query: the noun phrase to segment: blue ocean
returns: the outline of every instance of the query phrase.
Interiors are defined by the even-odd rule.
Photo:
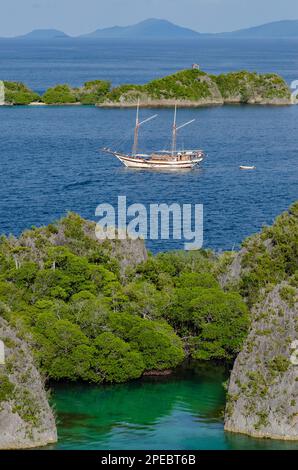
[[[0,162],[1,167],[0,206],[0,232],[18,234],[25,228],[46,224],[62,216],[68,211],[75,211],[87,218],[95,219],[95,209],[100,202],[116,204],[118,195],[127,195],[127,203],[181,203],[204,204],[204,247],[220,250],[237,248],[245,237],[261,229],[264,224],[271,224],[274,218],[297,198],[298,167],[297,162],[298,136],[297,127],[298,107],[257,107],[244,105],[178,110],[178,121],[197,120],[180,133],[180,145],[204,149],[207,157],[201,168],[190,172],[170,173],[124,169],[116,159],[99,151],[102,146],[113,146],[119,150],[130,151],[135,114],[133,109],[102,109],[91,107],[1,107],[0,112]],[[242,69],[279,73],[290,83],[298,77],[297,41],[274,41],[205,39],[198,41],[145,41],[141,42],[108,40],[95,42],[72,40],[42,42],[7,40],[0,40],[0,79],[23,81],[37,91],[42,92],[48,87],[58,83],[67,83],[77,86],[90,79],[108,79],[115,85],[126,82],[141,83],[189,67],[195,61],[207,72],[218,73]],[[158,109],[158,118],[142,128],[140,139],[140,150],[145,152],[166,147],[169,142],[173,115],[172,109]],[[183,247],[183,242],[178,240],[157,240],[147,244],[153,252]],[[238,165],[256,165],[256,170],[252,172],[240,171]],[[144,119],[154,112],[149,109],[140,111]]]
[[[127,196],[127,203],[155,203],[204,204],[204,247],[219,250],[236,249],[244,238],[268,224],[298,198],[298,107],[258,107],[243,105],[178,110],[178,122],[197,119],[180,134],[180,145],[204,149],[207,156],[201,168],[180,173],[132,170],[126,169],[114,158],[99,151],[104,146],[112,146],[124,151],[130,151],[135,114],[134,109],[104,109],[87,107],[0,107],[0,233],[18,235],[23,229],[48,223],[72,211],[95,220],[95,209],[99,203],[117,204],[118,195]],[[204,369],[199,365],[166,378],[146,378],[132,383],[102,387],[64,384],[55,387],[52,397],[57,415],[59,442],[51,448],[70,449],[297,449],[296,443],[253,439],[223,432],[223,416],[225,398],[222,383],[227,377],[227,371],[209,364]],[[91,79],[109,79],[114,86],[124,82],[141,83],[189,67],[196,61],[204,71],[215,73],[244,69],[281,74],[289,84],[298,77],[298,41],[242,40],[205,39],[200,41],[164,42],[101,41],[95,42],[71,40],[40,43],[0,40],[0,80],[22,81],[41,93],[48,87],[61,82],[77,86]],[[159,117],[141,129],[140,150],[145,152],[163,148],[169,144],[173,114],[172,109],[144,110],[140,112],[144,119],[157,111]],[[156,240],[146,243],[153,252],[183,247],[183,240]],[[255,171],[241,171],[238,165],[256,165]]]

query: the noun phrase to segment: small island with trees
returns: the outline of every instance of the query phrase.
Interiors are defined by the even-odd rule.
[[[233,104],[280,105],[294,104],[289,87],[283,78],[273,73],[259,74],[255,72],[241,71],[217,75],[209,74],[197,69],[181,70],[169,76],[153,80],[143,85],[131,84],[125,84],[114,87],[106,80],[94,80],[86,82],[80,87],[73,87],[67,84],[59,84],[46,90],[44,94],[40,95],[32,90],[22,83],[16,82],[4,81],[5,104],[10,105],[94,105],[102,107],[128,107],[135,106],[138,100],[143,107],[167,107],[176,104],[186,107],[194,107]]]

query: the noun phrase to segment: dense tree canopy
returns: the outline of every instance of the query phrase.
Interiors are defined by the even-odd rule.
[[[170,369],[180,364],[189,352],[194,358],[231,360],[239,350],[248,326],[247,308],[237,293],[222,291],[215,277],[217,258],[209,251],[188,252],[175,252],[150,256],[148,260],[124,272],[120,270],[119,258],[113,251],[111,242],[98,243],[94,235],[94,225],[71,213],[67,217],[49,226],[26,231],[17,239],[13,237],[2,237],[0,243],[0,314],[10,322],[16,324],[29,341],[42,371],[51,379],[85,380],[92,382],[119,382],[140,377],[144,371]]]
[[[152,80],[145,84],[124,84],[112,87],[109,81],[96,79],[85,82],[82,86],[76,87],[66,84],[58,84],[46,90],[42,97],[35,93],[23,84],[18,82],[4,82],[6,102],[14,104],[28,104],[33,101],[41,101],[47,104],[75,104],[92,105],[106,103],[134,104],[139,99],[145,103],[168,100],[173,101],[201,103],[248,103],[273,104],[279,101],[284,104],[291,104],[291,92],[283,78],[275,74],[259,74],[245,70],[217,75],[208,74],[198,69],[186,69],[167,76]]]
[[[276,218],[274,225],[269,227],[264,227],[261,233],[248,238],[243,244],[243,254],[241,262],[242,269],[242,273],[240,281],[240,293],[246,298],[250,306],[255,303],[264,289],[270,289],[274,285],[292,276],[292,282],[297,282],[298,276],[298,201],[290,207],[289,212],[285,212]]]
[[[34,92],[21,82],[16,82],[4,81],[5,93],[5,102],[12,104],[19,105],[25,105],[29,104],[34,101],[40,101],[40,96]]]

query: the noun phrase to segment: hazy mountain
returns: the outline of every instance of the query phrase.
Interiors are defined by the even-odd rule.
[[[221,33],[218,35],[228,37],[267,38],[283,38],[298,37],[298,20],[285,20],[264,24],[259,26],[238,30],[232,32],[226,33]]]
[[[115,26],[94,31],[90,33],[78,36],[77,39],[100,39],[104,38],[119,39],[175,39],[212,37],[217,38],[223,37],[226,38],[256,38],[260,39],[271,38],[298,38],[298,20],[286,20],[269,23],[245,29],[237,30],[232,32],[214,33],[200,33],[191,29],[176,25],[166,20],[165,19],[148,19],[136,24],[128,26]],[[16,39],[44,40],[63,39],[71,37],[61,31],[54,29],[36,29],[24,35],[16,37]]]
[[[18,36],[17,35],[16,39],[20,39],[41,40],[45,40],[60,39],[69,38],[69,36],[67,35],[62,31],[54,29],[36,29],[24,35]]]
[[[146,38],[151,39],[158,38],[156,39],[193,38],[197,38],[201,34],[193,30],[176,25],[166,20],[158,19],[148,19],[137,24],[124,27],[116,26],[103,29],[99,29],[91,33],[80,36],[80,38],[96,39],[99,38],[125,38],[129,39]]]

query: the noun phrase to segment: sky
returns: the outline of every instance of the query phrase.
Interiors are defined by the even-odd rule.
[[[47,28],[59,29],[71,35],[76,35],[90,32],[96,29],[117,25],[124,25],[133,24],[148,18],[163,18],[180,25],[202,32],[216,32],[229,31],[257,25],[268,22],[286,19],[298,19],[298,0],[142,0],[0,0],[0,37],[23,34],[34,29]]]

